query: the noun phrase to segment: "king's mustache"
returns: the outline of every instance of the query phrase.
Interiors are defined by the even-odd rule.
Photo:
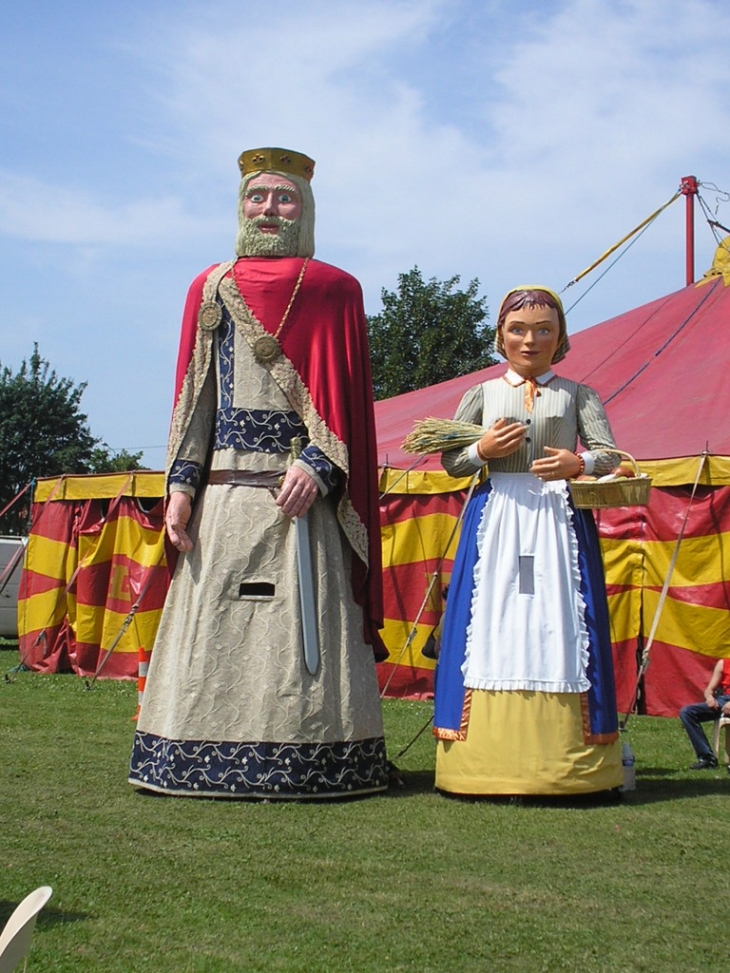
[[[273,216],[262,215],[251,219],[250,222],[259,229],[262,226],[272,226],[285,227],[293,225],[295,221],[283,217],[271,215]]]

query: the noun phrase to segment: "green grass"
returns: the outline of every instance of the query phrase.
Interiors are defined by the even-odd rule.
[[[0,682],[1,767],[0,776],[0,922],[26,893],[44,883],[54,887],[53,897],[38,919],[28,972],[183,973],[372,973],[460,973],[464,971],[648,971],[699,971],[726,960],[723,934],[729,882],[724,852],[728,843],[730,778],[725,771],[692,773],[685,769],[693,756],[678,721],[633,717],[628,732],[637,757],[637,790],[617,804],[453,800],[433,793],[434,746],[428,731],[398,761],[406,785],[381,796],[349,802],[316,804],[236,803],[143,796],[125,784],[137,702],[134,683],[98,682],[90,692],[77,677],[10,673],[10,682]],[[415,736],[430,716],[430,704],[390,701],[385,703],[386,730],[392,759]],[[2,673],[11,670],[18,655],[0,646]]]

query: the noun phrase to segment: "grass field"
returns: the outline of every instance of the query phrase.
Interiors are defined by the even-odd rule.
[[[678,721],[636,717],[627,732],[637,757],[637,789],[615,805],[451,800],[433,793],[434,745],[426,731],[398,761],[406,784],[381,797],[327,804],[261,804],[142,796],[125,783],[137,702],[134,683],[98,682],[90,692],[77,677],[11,673],[18,655],[0,647],[0,665],[11,681],[0,682],[1,765],[0,778],[0,921],[32,888],[49,883],[55,894],[39,917],[28,967],[29,973],[96,971],[139,973],[288,973],[518,971],[681,971],[689,973],[727,964],[723,935],[730,882],[723,855],[728,839],[730,778],[724,769],[690,773],[691,751]],[[430,704],[388,700],[384,707],[391,759],[412,739],[430,717]]]

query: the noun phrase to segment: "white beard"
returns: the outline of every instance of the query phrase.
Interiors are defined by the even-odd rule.
[[[290,220],[280,217],[257,217],[253,219],[242,219],[239,224],[239,230],[236,241],[236,253],[240,256],[284,257],[297,255],[298,250],[300,227],[300,220]],[[263,232],[259,227],[261,223],[270,225],[274,223],[280,227],[277,233]]]

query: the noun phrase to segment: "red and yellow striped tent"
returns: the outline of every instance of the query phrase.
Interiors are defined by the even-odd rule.
[[[730,276],[720,262],[728,255],[722,246],[712,271],[699,283],[572,336],[571,350],[557,371],[595,387],[605,404],[619,448],[631,453],[654,479],[649,506],[606,510],[597,514],[606,570],[620,708],[626,712],[636,687],[639,661],[650,634],[660,596],[685,518],[684,532],[651,648],[649,667],[639,687],[639,711],[672,717],[685,702],[700,698],[716,658],[730,655],[730,421]],[[504,372],[504,364],[376,404],[381,479],[386,593],[386,639],[391,657],[381,665],[381,683],[404,695],[429,693],[434,666],[420,652],[440,616],[442,593],[448,582],[454,550],[449,540],[467,483],[450,480],[439,468],[438,456],[416,462],[399,448],[414,422],[429,416],[451,417],[467,388]],[[422,615],[420,609],[437,568],[438,575]]]
[[[572,336],[572,350],[558,370],[597,389],[606,406],[619,447],[634,455],[654,481],[649,507],[601,511],[598,518],[606,569],[620,707],[624,712],[636,688],[638,668],[683,523],[684,531],[652,647],[650,665],[641,685],[640,711],[671,717],[685,701],[700,697],[715,659],[730,654],[730,435],[730,384],[726,380],[730,359],[730,276],[720,264],[699,283]],[[152,646],[168,581],[162,536],[162,473],[139,473],[48,479],[36,484],[30,536],[19,595],[20,656],[24,663],[42,671],[63,671],[121,677],[136,676],[138,649]],[[427,416],[451,417],[463,393],[472,385],[501,373],[502,365],[377,404],[385,599],[385,640],[391,656],[378,667],[381,684],[389,695],[430,695],[434,665],[420,652],[441,617],[468,480],[455,481],[440,470],[437,457],[414,460],[399,448],[414,422]],[[694,480],[700,483],[690,504]]]
[[[72,476],[39,480],[34,491],[31,528],[18,595],[19,652],[22,664],[43,672],[72,671],[80,675],[96,675],[102,665],[105,677],[137,677],[138,651],[152,646],[168,582],[162,528],[163,474],[136,472],[99,476]]]

